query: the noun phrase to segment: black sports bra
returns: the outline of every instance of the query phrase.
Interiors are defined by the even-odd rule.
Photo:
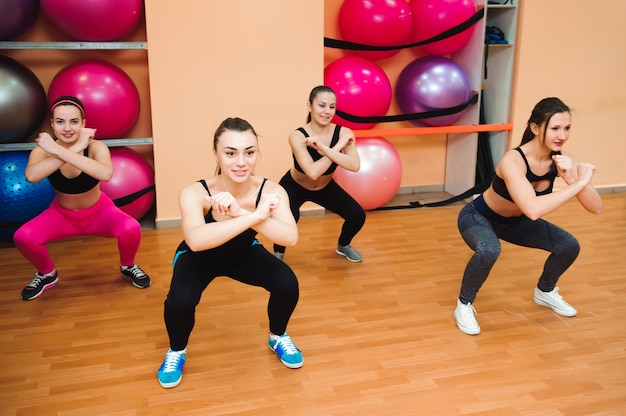
[[[54,189],[60,192],[68,194],[80,194],[89,191],[99,184],[99,180],[94,178],[87,174],[81,171],[81,172],[76,178],[68,178],[63,175],[60,169],[58,169],[47,177],[50,183]],[[84,156],[88,156],[88,149],[84,149],[83,154]]]
[[[553,164],[549,172],[544,175],[538,176],[531,171],[528,161],[520,147],[516,147],[514,150],[518,151],[522,157],[526,165],[527,170],[526,175],[526,179],[530,182],[537,182],[545,180],[549,180],[549,186],[544,190],[534,192],[538,196],[548,194],[552,192],[555,179],[557,175],[556,167]],[[495,192],[502,197],[512,202],[514,202],[507,188],[504,180],[496,174],[494,174],[492,185]],[[556,154],[561,154],[557,152]]]
[[[339,139],[339,134],[341,127],[340,125],[336,125],[333,135],[331,140],[330,147],[336,145]],[[322,158],[322,155],[316,150],[312,148],[307,146],[307,149],[313,160],[316,161]],[[323,175],[329,175],[333,173],[336,169],[338,165],[334,161]],[[298,163],[296,159],[295,155],[292,154],[294,162],[294,166],[297,171],[304,173],[303,169],[301,167]],[[310,137],[304,128],[300,127],[301,128],[296,129],[301,132],[305,137]]]
[[[264,178],[262,183],[259,189],[255,203],[255,207],[258,206],[259,201],[260,203],[261,194],[267,180],[267,178]],[[212,215],[212,210],[209,210],[205,217],[205,221],[208,223],[211,222],[215,222],[215,220]],[[200,182],[207,192],[210,197],[211,195],[208,186],[205,180],[203,179],[202,179],[197,182]]]

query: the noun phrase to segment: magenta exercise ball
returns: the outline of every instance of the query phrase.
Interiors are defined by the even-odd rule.
[[[365,117],[382,116],[386,115],[390,107],[392,99],[392,90],[390,81],[382,68],[372,61],[357,56],[347,56],[338,59],[327,65],[324,70],[324,84],[333,89],[337,96],[337,110],[351,115]],[[344,120],[336,114],[332,122],[353,129],[369,129],[377,123],[361,123]]]
[[[0,3],[0,40],[16,40],[23,36],[34,24],[37,18],[39,10],[39,0],[2,0]]]
[[[86,108],[86,122],[89,127],[97,129],[96,138],[123,138],[126,133],[134,127],[138,119],[140,110],[140,100],[139,93],[132,79],[120,68],[115,65],[102,60],[90,59],[75,62],[63,68],[56,74],[51,82],[48,94],[49,103],[63,95],[70,95],[78,97],[84,104]]]
[[[436,56],[424,56],[409,63],[401,72],[396,83],[395,98],[398,106],[404,114],[425,112],[450,108],[462,105],[470,100],[472,92],[470,83],[464,70],[456,63],[448,58]],[[410,121],[417,126],[440,126],[451,125],[463,115],[464,111],[453,114]]]
[[[85,41],[100,42],[117,40],[131,34],[139,24],[143,16],[143,0],[40,0],[42,12],[51,27],[64,37],[76,41]]]
[[[399,154],[393,145],[387,139],[380,137],[372,138],[356,138],[356,145],[360,160],[360,170],[356,172],[348,171],[338,166],[332,178],[366,210],[370,210],[380,207],[392,199],[396,194],[400,186],[402,175],[402,166]]]
[[[412,23],[411,10],[406,0],[344,0],[339,11],[338,19],[339,31],[343,40],[366,45],[377,46],[401,46],[407,44],[411,33]],[[400,49],[385,51],[371,51],[351,50],[352,54],[366,59],[375,60],[388,58],[397,54]]]
[[[29,68],[12,58],[0,55],[0,143],[14,143],[26,141],[32,137],[36,131],[40,129],[46,118],[47,110],[47,105],[45,89],[38,78]]]
[[[413,22],[412,28],[411,43],[423,41],[443,33],[452,28],[466,21],[476,13],[476,6],[473,0],[411,0],[410,4]],[[460,33],[445,39],[417,47],[422,53],[430,55],[449,55],[462,49],[470,41],[475,25],[474,25]]]
[[[137,152],[132,149],[125,147],[115,147],[110,150],[114,172],[112,178],[106,182],[101,182],[100,186],[102,191],[113,200],[120,209],[135,218],[140,219],[150,210],[155,200],[154,183],[154,174],[151,165]]]

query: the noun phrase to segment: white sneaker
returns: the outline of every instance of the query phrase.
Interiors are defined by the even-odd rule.
[[[539,305],[545,306],[551,309],[556,313],[560,315],[568,317],[572,317],[577,314],[577,310],[567,303],[558,292],[558,287],[556,287],[550,292],[544,292],[537,288],[535,288],[534,292],[533,301]]]
[[[460,331],[466,334],[471,335],[476,335],[480,333],[480,327],[478,323],[475,318],[476,311],[475,310],[471,303],[464,304],[457,298],[457,306],[454,312],[454,316],[456,320],[456,323]]]

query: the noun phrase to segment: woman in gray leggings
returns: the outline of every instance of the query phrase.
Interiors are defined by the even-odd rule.
[[[542,249],[550,252],[534,292],[533,302],[546,307],[563,316],[574,317],[578,312],[561,297],[556,286],[558,280],[574,261],[580,250],[578,242],[571,234],[541,218],[560,207],[575,196],[588,212],[599,214],[602,209],[602,200],[591,183],[592,177],[596,170],[594,164],[577,162],[573,155],[562,152],[563,147],[569,138],[571,125],[571,111],[559,98],[545,98],[536,105],[531,114],[520,145],[506,153],[497,167],[492,184],[485,192],[462,209],[458,218],[458,226],[463,239],[474,252],[465,269],[454,315],[458,327],[464,334],[475,335],[480,333],[480,327],[475,317],[474,301],[500,253],[500,239],[521,246]],[[564,182],[564,187],[553,192],[554,180],[558,175]]]

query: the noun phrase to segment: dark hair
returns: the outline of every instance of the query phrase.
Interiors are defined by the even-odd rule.
[[[308,101],[311,105],[317,96],[321,93],[328,92],[326,93],[331,93],[336,96],[336,94],[333,89],[327,86],[323,85],[318,85],[311,90]],[[306,122],[308,123],[312,120],[310,112],[308,113]]]
[[[236,117],[229,117],[221,122],[214,134],[214,138],[213,147],[216,152],[217,150],[217,145],[219,138],[224,132],[229,131],[244,132],[251,131],[257,139],[258,137],[257,133],[249,122],[243,119]],[[219,165],[216,168],[216,175],[221,173],[221,169]]]
[[[54,109],[59,106],[66,105],[71,105],[77,107],[80,111],[83,118],[85,117],[86,110],[84,105],[77,97],[71,96],[61,96],[54,100],[50,107],[50,115],[52,116]]]
[[[532,140],[535,136],[531,129],[531,124],[535,124],[540,127],[544,124],[543,129],[544,133],[551,118],[556,114],[565,112],[570,113],[571,111],[569,107],[558,98],[554,97],[549,97],[543,99],[536,104],[527,123],[527,126],[523,134],[520,146]]]

